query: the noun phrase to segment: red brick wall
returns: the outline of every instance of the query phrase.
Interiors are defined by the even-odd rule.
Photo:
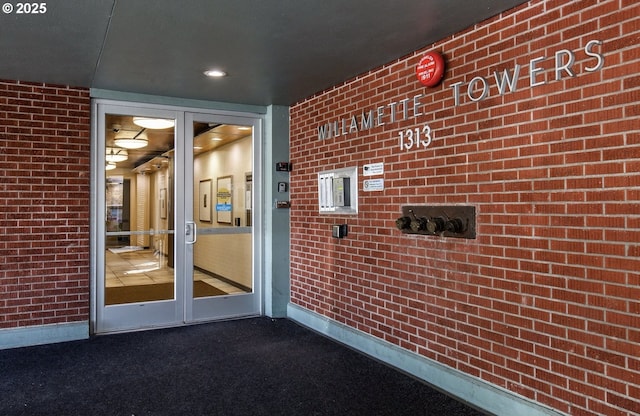
[[[291,108],[291,229],[291,302],[574,416],[640,414],[640,76],[640,3],[634,0],[590,1],[533,1],[297,104]],[[403,205],[459,204],[477,207],[477,238],[472,240],[404,235],[394,227]],[[359,170],[359,212],[356,216],[318,215],[317,176],[319,171],[356,166]],[[318,140],[318,126],[354,115],[424,93],[422,114],[338,137]],[[416,80],[415,67],[426,51],[441,50],[448,62],[443,84],[429,90]],[[433,129],[433,141],[430,147],[400,151],[398,132],[427,124]],[[455,106],[452,84],[483,76],[491,86],[487,99],[471,102],[463,86],[460,105]],[[384,162],[384,191],[364,192],[362,165]],[[513,70],[516,63],[522,66],[517,91],[497,94],[493,71]],[[575,54],[574,76],[555,81],[555,52],[566,49]],[[547,57],[534,66],[545,69],[535,78],[547,84],[530,87],[528,62],[539,57]],[[604,55],[604,68],[588,72],[598,61],[583,50],[591,39],[604,42],[589,51]],[[345,222],[349,227],[349,236],[341,240],[331,238],[330,225]]]
[[[90,174],[90,100],[88,90],[59,86],[8,81],[0,82],[0,328],[18,327],[89,320],[89,236]]]

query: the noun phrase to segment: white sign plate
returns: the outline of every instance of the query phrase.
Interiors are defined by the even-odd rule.
[[[368,164],[363,166],[363,176],[371,176],[380,175],[384,173],[384,164],[382,163],[374,163],[372,164]]]
[[[370,179],[368,180],[364,180],[364,185],[363,183],[364,191],[380,191],[384,190],[384,179]]]

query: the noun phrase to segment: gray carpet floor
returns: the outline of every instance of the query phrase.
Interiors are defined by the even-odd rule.
[[[166,329],[94,337],[88,340],[0,351],[0,415],[81,415],[85,416],[106,415],[138,416],[149,415],[270,415],[348,415],[475,416],[481,413],[433,389],[419,381],[286,319],[253,318]]]

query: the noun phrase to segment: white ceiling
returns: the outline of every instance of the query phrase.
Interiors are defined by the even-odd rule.
[[[46,3],[46,13],[32,15],[0,12],[0,79],[31,81],[175,97],[257,105],[290,105],[313,94],[428,45],[524,2],[519,0],[130,0],[54,0]],[[216,66],[228,72],[229,76],[222,79],[206,79],[202,71]]]

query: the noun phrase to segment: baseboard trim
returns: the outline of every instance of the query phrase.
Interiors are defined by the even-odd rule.
[[[532,416],[562,416],[562,413],[511,392],[412,352],[323,316],[294,304],[289,303],[287,309],[287,317],[300,324],[348,346],[422,380],[436,388],[470,405],[490,414],[501,416],[523,415]]]
[[[81,321],[79,322],[54,324],[24,327],[0,329],[0,349],[5,349],[46,344],[87,339],[89,336],[89,321]]]

